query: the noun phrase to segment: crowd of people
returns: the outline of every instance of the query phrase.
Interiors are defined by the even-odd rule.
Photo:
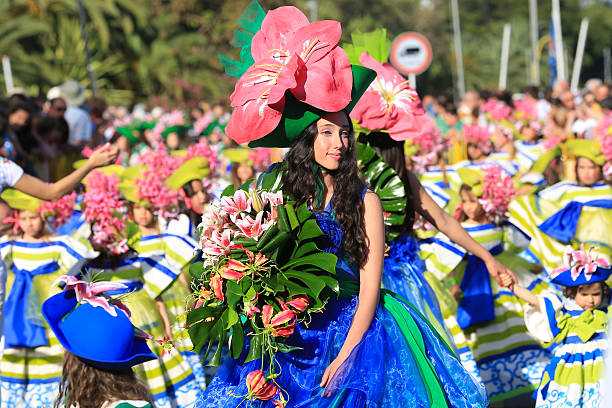
[[[590,78],[579,92],[572,92],[566,82],[557,80],[551,88],[528,87],[520,91],[469,91],[458,100],[449,95],[419,95],[377,50],[389,40],[377,32],[355,35],[349,51],[338,46],[340,25],[312,23],[293,6],[264,13],[250,50],[251,62],[235,61],[231,73],[239,78],[228,108],[201,102],[190,107],[110,106],[101,98],[86,99],[83,87],[70,80],[49,90],[46,99],[14,93],[0,103],[1,162],[0,243],[4,290],[0,392],[0,407],[189,407],[193,406],[320,407],[474,407],[479,406],[604,407],[612,226],[612,85]],[[298,316],[319,301],[287,283],[288,300],[259,306],[259,292],[247,292],[244,276],[267,264],[264,247],[256,245],[273,222],[238,214],[263,206],[278,218],[276,197],[268,188],[314,212],[322,235],[315,248],[335,255],[339,296],[325,300],[303,321]],[[232,337],[258,338],[251,333],[235,333],[234,323],[260,322],[272,338],[269,370],[261,351],[254,359],[247,340],[235,351]],[[231,332],[230,340],[211,354],[201,336],[218,318]],[[331,39],[325,46],[308,48],[278,38],[306,41],[314,34]],[[216,270],[212,265],[243,251],[251,261]],[[236,320],[212,313],[221,304],[230,305]],[[207,279],[193,268],[215,269]],[[261,180],[280,172],[275,184]],[[246,191],[256,185],[262,198]]]

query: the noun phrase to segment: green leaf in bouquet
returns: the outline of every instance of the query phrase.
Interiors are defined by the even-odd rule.
[[[318,224],[315,219],[307,219],[303,224],[298,235],[298,239],[301,241],[309,240],[310,239],[317,238],[323,235],[323,234]]]
[[[218,335],[217,340],[214,345],[215,349],[215,351],[212,358],[210,359],[209,366],[218,367],[221,363],[222,351],[226,336],[225,333],[222,333]]]
[[[240,319],[238,314],[233,307],[228,307],[227,312],[227,319],[226,328],[224,329],[228,330],[233,326],[240,323]]]
[[[241,286],[233,281],[227,279],[226,284],[226,299],[229,306],[232,307],[238,304],[242,300],[243,294]]]
[[[300,224],[294,207],[291,203],[288,203],[284,205],[284,206],[286,210],[288,221],[289,219],[289,224],[290,228],[292,231],[296,229],[299,225]]]
[[[236,324],[231,327],[230,331],[229,344],[229,348],[232,358],[238,359],[242,352],[244,344],[244,335],[243,328],[240,324]]]
[[[289,219],[287,215],[287,211],[285,205],[281,205],[277,207],[277,221],[276,225],[278,226],[279,231],[283,231],[285,232],[290,231],[290,224]]]
[[[236,189],[233,184],[232,186],[231,184],[225,188],[221,194],[221,197],[233,196],[236,190]]]
[[[188,333],[190,337],[195,350],[199,353],[202,349],[206,349],[210,348],[210,344],[213,336],[213,328],[223,314],[223,308],[205,306],[189,311],[187,314],[186,321],[188,329]]]
[[[195,262],[194,262],[189,265],[189,273],[193,280],[201,280],[204,272],[203,262],[199,261]]]
[[[258,251],[268,255],[280,246],[286,242],[291,239],[291,235],[289,233],[281,231],[263,247],[258,250]],[[268,256],[268,258],[275,259],[271,256]]]
[[[306,241],[308,242],[300,242],[300,244],[295,250],[292,255],[292,258],[301,258],[301,257],[315,253],[319,253],[320,251],[315,243],[311,241]]]
[[[302,266],[315,266],[326,271],[330,273],[335,273],[335,269],[337,261],[337,257],[329,253],[322,252],[318,253],[305,256],[298,258],[292,259],[281,267],[282,271],[287,271],[298,268]]]
[[[256,249],[258,252],[262,248],[273,238],[279,233],[279,229],[277,225],[273,224],[263,233],[257,242]]]
[[[250,336],[249,350],[245,359],[245,363],[259,359],[262,355],[262,347],[265,334],[258,334],[256,335]]]
[[[319,277],[315,275],[311,274],[307,274],[297,271],[292,270],[284,273],[288,278],[296,279],[304,283],[308,288],[310,292],[307,294],[313,298],[318,298],[323,289],[327,286],[326,285],[323,280],[319,279]]]
[[[307,220],[314,217],[313,216],[312,212],[308,209],[307,203],[303,203],[297,208],[296,212],[298,219],[301,224],[305,222]]]

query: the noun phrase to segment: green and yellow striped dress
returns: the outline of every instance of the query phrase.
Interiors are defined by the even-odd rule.
[[[89,247],[69,236],[56,236],[40,242],[23,241],[6,237],[0,239],[0,253],[8,271],[7,286],[7,297],[4,308],[5,313],[9,303],[25,305],[21,310],[22,321],[19,317],[12,319],[5,314],[4,337],[10,332],[27,333],[22,323],[27,321],[28,327],[44,328],[44,335],[39,347],[31,347],[34,343],[30,340],[21,340],[14,344],[6,344],[0,366],[1,396],[1,407],[43,407],[52,406],[57,396],[62,372],[63,350],[52,331],[48,329],[41,313],[42,301],[61,290],[52,284],[60,275],[77,273],[84,262],[89,258],[95,258],[98,254]]]
[[[149,259],[167,265],[177,277],[169,287],[161,293],[160,297],[167,309],[173,328],[173,343],[178,350],[189,363],[196,378],[203,389],[206,385],[206,374],[199,357],[193,350],[193,346],[185,326],[186,303],[191,293],[184,280],[178,278],[182,273],[184,277],[188,277],[188,267],[195,254],[196,242],[189,236],[167,233],[142,236],[137,242],[132,244],[132,248],[138,253],[139,257]]]
[[[535,194],[518,197],[509,206],[509,222],[518,228],[531,239],[528,249],[528,255],[540,262],[545,269],[550,272],[563,263],[563,255],[567,243],[577,246],[581,243],[595,246],[608,255],[612,255],[612,208],[602,208],[601,203],[606,201],[612,205],[612,187],[604,182],[597,183],[592,186],[583,186],[570,182],[560,182]],[[575,233],[570,242],[561,242],[543,231],[539,226],[559,211],[574,203],[588,203],[596,200],[600,203],[598,207],[587,205],[582,207],[576,227]]]
[[[156,407],[163,408],[191,406],[200,398],[201,386],[195,377],[190,365],[176,348],[166,352],[158,342],[164,337],[164,329],[161,317],[155,301],[176,279],[176,275],[164,260],[156,261],[152,259],[141,257],[132,253],[113,263],[109,262],[96,268],[90,268],[90,273],[94,274],[97,280],[119,282],[125,284],[129,289],[116,294],[131,311],[131,319],[135,326],[149,333],[154,339],[148,343],[152,351],[158,355],[158,359],[146,362],[133,368],[135,372],[143,381],[154,398]]]
[[[479,375],[487,389],[491,402],[499,401],[530,392],[537,387],[543,370],[549,359],[549,353],[534,339],[529,335],[523,320],[522,302],[507,289],[499,287],[491,276],[490,279],[494,305],[494,321],[475,324],[462,330],[456,320],[458,303],[449,292],[449,282],[461,283],[467,263],[466,259],[457,251],[434,251],[430,250],[422,256],[426,261],[429,281],[437,295],[445,316],[445,321],[459,350],[467,346],[472,352],[477,364]],[[507,234],[503,227],[492,224],[483,224],[463,223],[463,228],[479,243],[493,253],[499,253],[495,258],[515,272],[522,285],[539,294],[550,287],[548,283],[529,270],[533,266],[508,249]]]

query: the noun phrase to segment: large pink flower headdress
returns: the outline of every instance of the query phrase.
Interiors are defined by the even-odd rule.
[[[477,146],[484,154],[488,154],[492,149],[489,130],[485,127],[480,125],[475,124],[473,125],[465,125],[463,128],[463,133],[465,142],[469,144],[473,144]]]
[[[357,104],[351,114],[351,118],[357,122],[360,126],[371,131],[386,131],[392,139],[398,141],[405,140],[415,135],[419,131],[416,116],[424,114],[419,97],[415,90],[410,87],[407,80],[400,75],[398,71],[389,64],[380,62],[371,57],[368,53],[364,52],[359,59],[361,64],[376,71],[377,77]]]
[[[508,209],[510,203],[516,192],[512,178],[505,173],[501,166],[495,165],[486,168],[483,181],[483,192],[480,200],[486,213],[497,221],[503,219]]]
[[[253,62],[240,77],[230,98],[233,110],[225,134],[238,143],[255,142],[252,146],[287,147],[301,134],[303,130],[318,119],[323,112],[336,112],[348,108],[352,99],[352,89],[356,82],[346,52],[338,46],[341,35],[341,25],[338,21],[327,20],[310,23],[305,15],[298,9],[292,6],[286,6],[269,11],[264,17],[258,30],[252,38],[249,55],[243,55],[249,48],[243,48],[241,56],[244,61],[251,58]]]

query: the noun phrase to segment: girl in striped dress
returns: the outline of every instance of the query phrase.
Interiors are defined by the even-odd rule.
[[[198,355],[193,352],[193,347],[185,326],[186,303],[191,294],[188,267],[195,254],[196,243],[191,237],[166,232],[162,233],[158,226],[157,219],[150,207],[134,204],[132,208],[133,218],[139,228],[140,234],[137,240],[129,245],[138,254],[139,258],[168,267],[177,278],[159,296],[167,311],[169,323],[172,327],[169,339],[184,358],[189,364],[202,389],[206,388],[205,373],[202,364]]]
[[[530,239],[527,255],[540,263],[549,272],[561,264],[566,244],[578,245],[582,243],[599,247],[602,252],[610,255],[612,247],[612,187],[603,180],[602,170],[605,160],[599,142],[593,140],[575,139],[565,143],[559,152],[563,151],[576,158],[575,174],[577,182],[562,181],[535,194],[519,197],[509,205],[509,221]]]
[[[446,312],[456,315],[458,327],[451,327],[451,332],[459,347],[467,345],[471,350],[476,360],[480,376],[487,389],[491,403],[527,393],[533,389],[540,377],[547,360],[547,352],[528,334],[523,322],[521,302],[510,291],[501,287],[488,275],[484,263],[472,254],[468,254],[456,246],[449,245],[445,238],[439,237],[435,246],[446,250],[424,255],[429,269],[439,271],[437,278],[444,283],[436,292]],[[511,179],[503,174],[501,168],[490,168],[486,173],[472,169],[459,169],[463,183],[459,191],[461,199],[456,215],[470,236],[495,256],[497,260],[515,272],[520,283],[538,293],[549,286],[530,271],[531,265],[509,250],[508,241],[513,241],[510,233],[495,222],[503,214],[512,193]]]
[[[160,296],[177,280],[177,274],[164,259],[157,260],[141,256],[127,247],[136,240],[137,227],[128,219],[129,207],[127,202],[121,197],[120,192],[130,197],[130,189],[123,188],[132,184],[124,184],[131,174],[126,169],[121,175],[122,180],[120,189],[119,176],[96,174],[97,179],[88,183],[84,201],[85,213],[88,220],[92,225],[92,231],[103,231],[103,226],[110,226],[107,233],[102,236],[106,239],[97,244],[105,254],[88,265],[87,280],[102,280],[123,283],[126,289],[115,291],[112,295],[123,299],[127,293],[131,294],[124,301],[131,311],[131,318],[135,325],[149,333],[157,340],[150,343],[151,348],[159,357],[135,368],[136,375],[142,379],[153,397],[156,407],[191,407],[200,396],[201,388],[189,364],[173,346],[170,340],[173,336],[170,315]],[[97,202],[101,196],[104,202]],[[108,208],[113,210],[106,214]],[[91,236],[95,243],[95,235]]]
[[[537,408],[550,408],[563,406],[572,407],[604,407],[603,399],[604,355],[607,349],[607,332],[609,307],[608,288],[605,282],[611,274],[609,262],[590,250],[585,252],[584,247],[576,251],[570,248],[566,253],[563,266],[554,270],[551,275],[553,282],[564,287],[563,297],[552,295],[537,295],[520,285],[513,285],[513,292],[526,302],[525,311],[525,321],[531,334],[542,341],[552,344],[553,356],[542,376],[539,387],[535,395]],[[511,286],[512,282],[503,282]]]
[[[1,399],[0,407],[30,406],[35,407],[52,406],[57,394],[61,377],[63,352],[56,338],[43,321],[40,310],[42,301],[60,289],[52,284],[61,274],[74,274],[88,258],[94,258],[97,254],[88,246],[68,236],[54,236],[47,231],[46,223],[41,214],[41,201],[18,191],[9,189],[3,192],[2,197],[12,208],[18,211],[15,221],[18,227],[14,236],[4,236],[0,241],[0,255],[8,270],[7,295],[3,310],[5,322],[3,330],[5,348],[0,365]]]

